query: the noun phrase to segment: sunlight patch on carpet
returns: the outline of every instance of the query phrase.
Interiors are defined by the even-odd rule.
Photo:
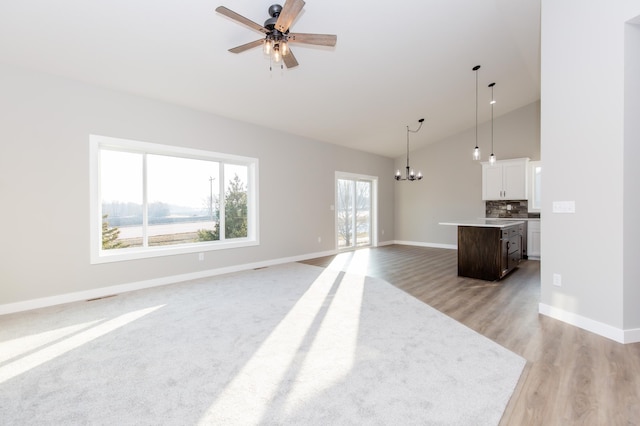
[[[216,424],[221,421],[230,421],[224,413],[234,413],[233,420],[245,424],[257,424],[271,404],[279,388],[286,385],[283,381],[286,373],[290,370],[305,340],[313,340],[313,326],[316,321],[321,320],[321,312],[326,304],[330,303],[329,296],[343,274],[335,270],[324,270],[267,338],[230,384],[226,386],[221,395],[200,420],[199,424]],[[238,414],[237,409],[244,405],[251,406],[251,410],[241,410]]]
[[[93,326],[88,329],[49,345],[32,353],[23,356],[0,367],[0,384],[23,373],[90,342],[104,335],[128,324],[162,307],[162,305],[150,308],[144,309],[128,313],[98,325]],[[73,333],[74,330],[85,328],[95,322],[85,324],[81,324],[77,326],[68,327],[63,330],[58,330],[51,333],[43,333],[35,337],[35,342],[31,341],[31,345],[46,345],[46,342],[40,339],[58,335],[61,333]],[[7,346],[14,346],[15,341],[7,343]],[[28,348],[21,348],[26,352]],[[18,342],[20,347],[20,343],[26,342]]]
[[[327,311],[308,351],[305,355],[284,407],[284,413],[291,413],[298,409],[299,402],[315,398],[318,394],[330,389],[338,382],[344,379],[354,367],[358,341],[360,313],[365,277],[355,275],[345,275],[341,278],[334,296],[331,300]]]

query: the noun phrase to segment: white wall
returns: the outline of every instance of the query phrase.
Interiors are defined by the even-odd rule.
[[[110,91],[76,82],[0,65],[0,221],[2,240],[0,247],[0,306],[28,300],[233,266],[308,255],[335,250],[334,212],[329,209],[334,202],[334,171],[341,171],[379,176],[379,228],[386,231],[381,241],[393,240],[393,160],[295,136],[156,101]],[[256,157],[260,160],[260,246],[207,252],[203,262],[194,254],[93,265],[89,263],[89,134],[95,134]]]
[[[475,127],[465,132],[442,140],[410,153],[410,164],[416,171],[421,170],[425,176],[423,180],[415,182],[396,182],[395,240],[416,244],[432,246],[457,246],[457,231],[456,227],[437,225],[441,221],[470,220],[485,216],[485,203],[482,199],[482,172],[480,163],[472,160],[472,152],[475,145]],[[540,130],[539,102],[535,102],[494,119],[494,153],[499,160],[504,159],[528,157],[535,161],[540,158]],[[487,161],[491,152],[490,143],[490,123],[485,123],[479,126],[478,137],[483,161]],[[406,165],[406,155],[396,159],[395,166],[403,172]],[[428,132],[429,123],[427,119],[421,132]]]
[[[640,239],[640,185],[640,169],[638,162],[640,155],[640,16],[625,26],[625,109],[624,120],[625,124],[624,145],[624,200],[623,221],[624,237],[624,267],[623,278],[624,316],[623,320],[625,329],[640,328],[640,308],[637,303],[640,299],[640,267],[638,267],[638,255],[640,251],[637,244]]]
[[[638,194],[638,174],[624,174],[625,137],[624,132],[625,102],[625,22],[640,14],[640,2],[633,0],[608,1],[604,0],[543,0],[541,10],[541,149],[543,166],[542,189],[542,248],[544,255],[541,271],[542,290],[541,311],[619,340],[619,331],[640,327],[638,314],[629,315],[625,324],[625,308],[637,310],[637,299],[623,303],[625,292],[625,277],[636,277],[640,262],[625,255],[632,245],[623,245],[623,236],[629,231],[638,238],[638,221],[629,230],[622,225],[626,194]],[[575,201],[576,214],[553,214],[552,201]],[[552,273],[562,274],[562,287],[552,286]],[[638,295],[637,283],[628,283],[629,295]],[[628,153],[637,152],[637,148],[627,145]],[[636,264],[624,266],[624,258]],[[637,217],[637,210],[626,212]],[[637,138],[631,144],[637,146]]]

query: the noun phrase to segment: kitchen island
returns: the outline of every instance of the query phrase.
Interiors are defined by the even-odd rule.
[[[473,278],[492,281],[501,279],[518,266],[522,256],[522,245],[525,221],[504,221],[492,219],[479,219],[470,221],[452,222],[441,222],[440,225],[458,226],[458,275]]]

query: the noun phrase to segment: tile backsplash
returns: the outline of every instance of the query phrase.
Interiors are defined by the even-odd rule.
[[[528,200],[502,200],[498,201],[485,201],[485,217],[490,218],[525,218],[529,217],[528,208]]]

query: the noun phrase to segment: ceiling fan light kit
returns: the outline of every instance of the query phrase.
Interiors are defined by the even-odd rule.
[[[269,56],[272,62],[279,63],[283,61],[287,68],[292,68],[299,65],[290,48],[289,43],[297,43],[324,46],[335,46],[337,39],[337,35],[322,34],[290,33],[289,28],[301,11],[305,4],[304,0],[286,0],[284,6],[275,3],[269,7],[268,12],[271,17],[265,21],[264,25],[260,25],[238,14],[223,6],[216,7],[216,11],[252,29],[265,34],[264,38],[228,50],[233,53],[240,53],[255,47],[262,45],[264,53]]]

